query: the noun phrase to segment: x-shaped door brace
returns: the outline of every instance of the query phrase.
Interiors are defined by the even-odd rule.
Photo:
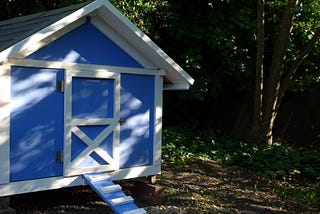
[[[83,132],[76,126],[71,128],[71,132],[73,133],[81,140],[87,145],[87,148],[82,151],[72,162],[73,167],[76,167],[80,165],[85,159],[87,157],[93,152],[95,152],[104,160],[111,165],[114,165],[115,163],[114,159],[105,151],[101,148],[99,146],[112,132],[115,129],[116,123],[112,123],[114,124],[111,124],[106,128],[93,140],[91,139]]]

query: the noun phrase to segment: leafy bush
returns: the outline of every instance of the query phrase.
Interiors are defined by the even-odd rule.
[[[163,152],[163,158],[167,164],[171,164],[176,166],[183,165],[185,160],[188,158],[196,156],[203,156],[210,157],[210,152],[214,147],[207,141],[211,139],[212,134],[207,131],[199,131],[195,132],[189,129],[185,129],[181,127],[177,128],[168,128],[163,131],[163,144],[162,148]]]
[[[262,177],[267,178],[274,178],[287,180],[291,180],[299,178],[303,178],[311,180],[320,179],[320,152],[316,151],[308,151],[301,149],[285,146],[280,144],[276,144],[270,147],[257,145],[243,142],[235,139],[215,137],[213,132],[205,130],[193,130],[182,127],[166,128],[163,133],[163,158],[166,163],[179,167],[183,166],[186,160],[191,157],[198,156],[203,156],[229,164],[252,168]]]
[[[294,198],[303,203],[308,203],[319,204],[320,200],[320,192],[319,194],[320,186],[320,182],[317,182],[310,186],[311,187],[305,188],[297,187],[293,185],[281,185],[277,188],[273,190],[274,193],[281,196],[285,198]]]

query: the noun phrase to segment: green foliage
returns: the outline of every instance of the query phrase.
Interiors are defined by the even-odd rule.
[[[296,59],[298,55],[312,38],[314,34],[316,29],[320,27],[320,2],[313,0],[305,0],[301,2],[296,18],[295,19],[291,45],[288,52],[288,58],[287,62],[289,67],[291,61]],[[318,60],[320,52],[319,49],[320,41],[317,41],[313,50],[303,62],[295,77],[291,83],[289,90],[294,93],[308,91],[313,90],[319,86],[320,81],[319,60]]]
[[[168,15],[167,11],[168,3],[166,0],[110,0],[111,3],[116,7],[129,19],[137,25],[140,29],[146,33],[153,35],[156,30],[155,28],[161,28],[163,21]]]
[[[320,179],[320,152],[289,147],[280,144],[276,144],[270,147],[266,146],[261,146],[227,138],[216,138],[213,133],[209,131],[195,131],[181,127],[179,128],[171,128],[164,130],[163,137],[163,157],[166,164],[182,166],[188,158],[196,156],[203,156],[229,164],[245,167],[249,167],[255,170],[259,176],[267,179],[272,178],[287,180],[293,180],[303,178],[311,180]]]
[[[184,130],[179,128],[177,129],[174,128],[170,129],[165,129],[163,132],[163,144],[162,148],[163,152],[163,158],[166,164],[173,165],[177,167],[183,167],[187,159],[196,156],[204,156],[209,157],[209,154],[206,152],[211,150],[210,145],[206,145],[206,140],[209,139],[210,134],[206,132],[198,132],[199,135],[192,135],[196,133],[194,133],[189,130]]]
[[[316,183],[307,188],[301,188],[298,186],[287,184],[281,185],[273,190],[274,193],[280,196],[287,198],[293,198],[303,203],[307,203],[318,204],[320,203],[320,193],[319,195],[320,187],[320,182],[316,182]]]
[[[191,88],[182,98],[197,99],[204,100],[205,97],[216,98],[225,100],[228,99],[235,93],[248,90],[251,86],[250,84],[239,84],[239,82],[250,82],[250,77],[254,70],[253,52],[249,50],[255,49],[254,38],[255,26],[254,15],[255,5],[254,1],[242,1],[236,0],[215,2],[203,0],[190,0],[186,5],[185,1],[177,0],[173,1],[169,1],[170,7],[170,14],[175,14],[169,20],[171,24],[167,26],[165,34],[160,36],[171,43],[167,51],[172,54],[179,63],[184,68],[196,79],[195,83]]]

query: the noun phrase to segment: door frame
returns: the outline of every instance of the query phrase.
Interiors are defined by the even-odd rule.
[[[82,69],[78,70],[73,70],[65,69],[64,102],[64,125],[65,123],[64,132],[65,137],[64,142],[63,158],[64,160],[64,176],[70,176],[103,171],[113,171],[119,169],[119,147],[120,125],[119,121],[120,119],[120,73],[111,72],[103,70],[86,70]],[[72,77],[106,79],[114,79],[114,95],[113,118],[101,118],[79,119],[72,119]],[[85,156],[75,158],[76,161],[72,161],[71,138],[73,134],[80,130],[75,127],[82,125],[109,125],[109,130],[106,130],[105,134],[102,138],[107,136],[111,133],[113,134],[113,138],[112,159],[110,164],[106,165],[87,167],[76,167],[87,157]],[[99,147],[99,139],[91,140],[84,136],[78,133],[83,141],[87,144],[91,143]]]

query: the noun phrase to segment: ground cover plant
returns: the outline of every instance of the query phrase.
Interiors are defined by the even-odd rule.
[[[247,143],[239,140],[222,137],[216,137],[211,131],[194,131],[181,127],[169,128],[164,131],[163,152],[164,162],[170,166],[180,168],[185,166],[185,162],[191,158],[198,157],[203,157],[229,165],[242,167],[253,171],[259,177],[265,180],[276,181],[278,185],[271,191],[279,196],[296,200],[300,203],[316,204],[320,203],[320,152],[315,148],[297,148],[283,145],[279,142],[271,146],[259,145],[251,143]]]

